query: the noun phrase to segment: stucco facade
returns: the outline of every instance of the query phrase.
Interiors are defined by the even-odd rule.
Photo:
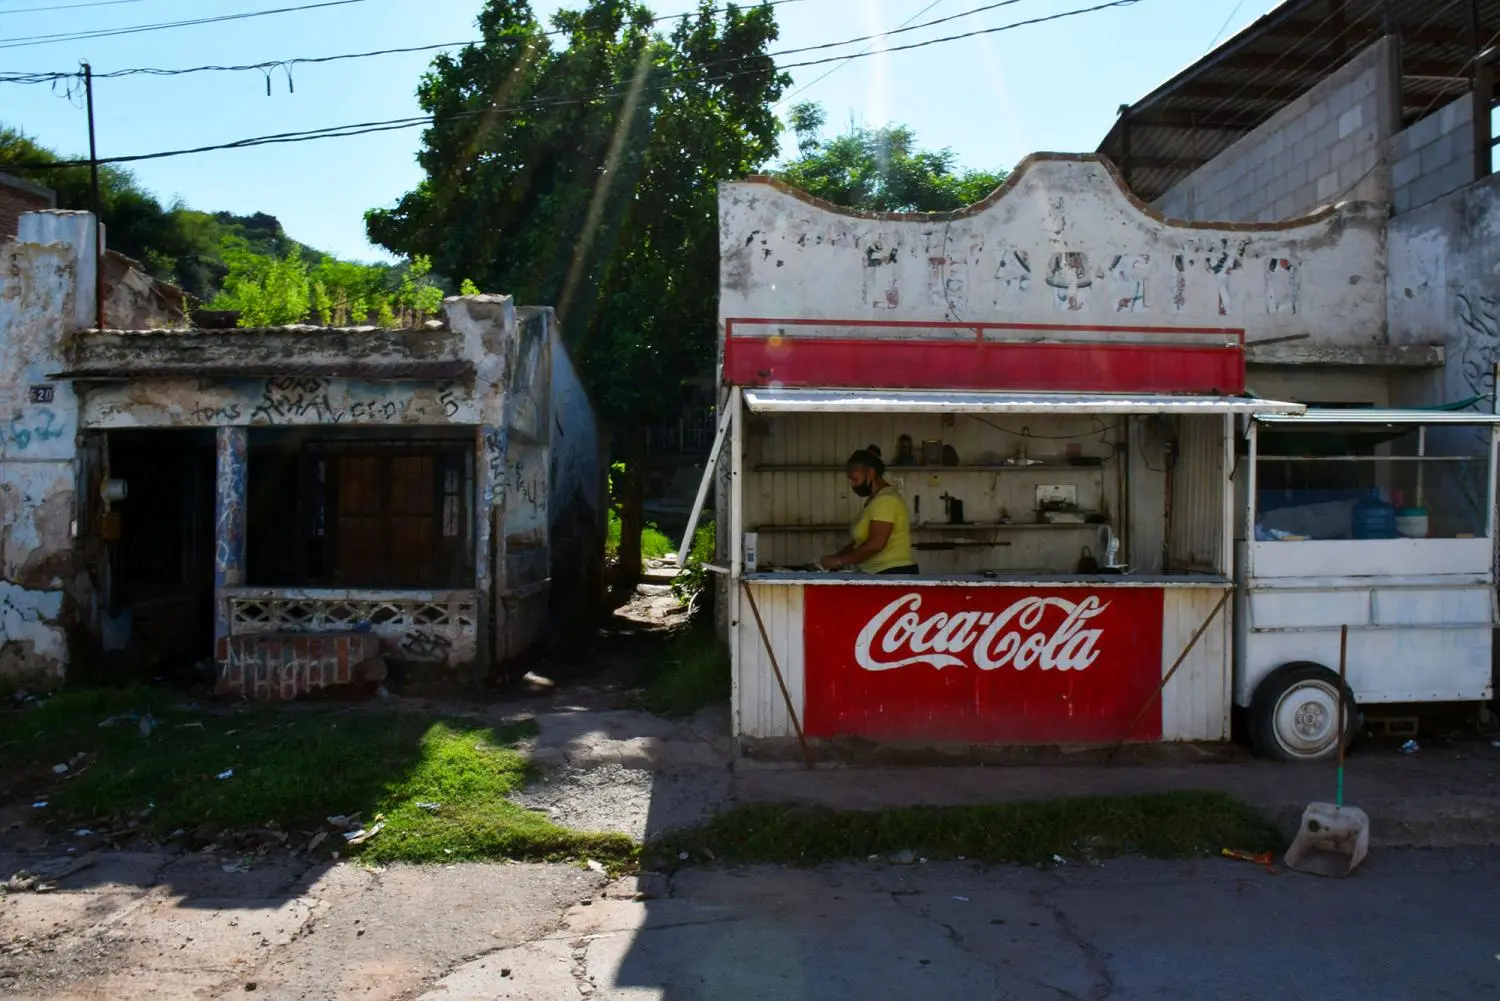
[[[1096,157],[1045,154],[1028,158],[993,196],[961,212],[904,216],[846,213],[762,179],[721,186],[722,317],[741,316],[883,321],[973,321],[1048,324],[1136,324],[1243,328],[1247,343],[1302,334],[1320,344],[1362,346],[1384,341],[1384,286],[1384,209],[1354,202],[1309,219],[1265,225],[1170,222],[1127,193],[1110,164]]]
[[[52,682],[86,661],[212,658],[222,688],[278,697],[383,673],[347,663],[355,650],[410,670],[484,677],[537,640],[549,623],[554,534],[566,534],[570,518],[602,516],[602,474],[595,421],[549,308],[517,308],[507,296],[453,297],[424,329],[93,330],[92,217],[46,212],[22,218],[22,239],[0,247],[0,397],[8,423],[0,453],[0,551],[3,555],[4,616],[0,620],[0,673],[29,684]],[[602,560],[602,533],[596,546],[569,541],[570,577]],[[356,633],[363,644],[332,642]]]

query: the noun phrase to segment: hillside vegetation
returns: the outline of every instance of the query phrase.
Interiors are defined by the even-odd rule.
[[[431,272],[430,262],[421,256],[395,265],[362,263],[339,259],[292,239],[274,216],[263,213],[244,215],[196,210],[178,202],[165,205],[126,169],[108,165],[100,169],[100,207],[110,247],[138,261],[152,277],[177,285],[207,309],[239,311],[241,325],[257,326],[293,323],[407,325],[437,313],[444,294],[474,288],[453,289]],[[88,167],[28,168],[17,165],[61,162],[63,158],[14,129],[0,126],[0,170],[54,189],[59,209],[88,209],[92,205]]]

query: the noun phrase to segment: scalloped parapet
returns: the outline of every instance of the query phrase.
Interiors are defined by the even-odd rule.
[[[1183,222],[1163,217],[1130,193],[1108,160],[1092,155],[1035,154],[1021,163],[1004,185],[983,201],[961,210],[925,215],[845,211],[765,176],[720,185],[721,320],[819,320],[837,323],[991,323],[1139,328],[1231,328],[1242,332],[1247,343],[1289,337],[1321,345],[1371,345],[1385,342],[1386,206],[1369,203],[1346,203],[1304,218],[1269,224]]]

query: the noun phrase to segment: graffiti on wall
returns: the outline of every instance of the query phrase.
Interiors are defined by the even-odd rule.
[[[414,404],[410,391],[397,392],[388,397],[374,396],[342,400],[336,405],[330,392],[332,379],[287,377],[267,379],[261,398],[249,414],[249,421],[256,424],[355,423],[382,423],[402,421],[408,418]],[[446,418],[454,416],[459,409],[451,383],[439,390],[439,400]]]
[[[448,637],[437,633],[415,629],[404,633],[399,644],[400,648],[409,659],[447,661],[454,642]]]
[[[70,432],[67,423],[50,408],[43,407],[34,410],[28,414],[17,414],[0,432],[0,452],[25,452],[34,444],[40,444],[62,438]]]
[[[1205,304],[1220,316],[1232,316],[1236,292],[1243,307],[1247,294],[1262,301],[1265,314],[1298,313],[1302,294],[1300,262],[1288,256],[1259,257],[1249,239],[1233,242],[1226,238],[1183,247],[1179,253],[1158,254],[1066,249],[1039,252],[1009,245],[988,251],[977,241],[967,251],[951,254],[937,242],[927,257],[926,282],[928,304],[947,310],[955,320],[976,292],[967,278],[974,268],[995,280],[985,283],[997,306],[1021,307],[1039,283],[1053,311],[1075,314],[1102,308],[1112,313],[1188,312]],[[894,309],[902,303],[897,275],[901,248],[888,245],[883,234],[860,248],[864,302],[876,309]],[[1207,304],[1193,302],[1196,296],[1210,295]],[[1260,279],[1260,288],[1244,283]],[[1151,293],[1160,289],[1160,301]]]
[[[214,427],[249,425],[255,426],[432,424],[478,422],[473,392],[458,382],[370,382],[322,377],[288,376],[253,380],[232,380],[206,388],[194,382],[163,380],[123,387],[106,386],[92,387],[84,400],[83,426],[98,428],[118,428],[169,424]]]
[[[1472,395],[1489,395],[1495,391],[1493,370],[1495,363],[1500,360],[1500,298],[1469,292],[1457,292],[1456,297],[1456,311],[1461,337],[1461,370],[1465,385]]]
[[[215,577],[217,587],[235,587],[243,584],[243,566],[248,436],[242,428],[221,428],[218,433],[218,446],[216,488],[216,541]],[[224,624],[227,636],[227,620]]]

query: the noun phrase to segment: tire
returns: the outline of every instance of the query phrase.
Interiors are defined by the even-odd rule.
[[[1303,661],[1282,665],[1261,681],[1252,698],[1249,715],[1252,741],[1258,753],[1283,761],[1320,761],[1336,758],[1339,676],[1321,664]],[[1352,691],[1345,685],[1343,691],[1345,718],[1345,747],[1349,745],[1358,730],[1360,716]]]

